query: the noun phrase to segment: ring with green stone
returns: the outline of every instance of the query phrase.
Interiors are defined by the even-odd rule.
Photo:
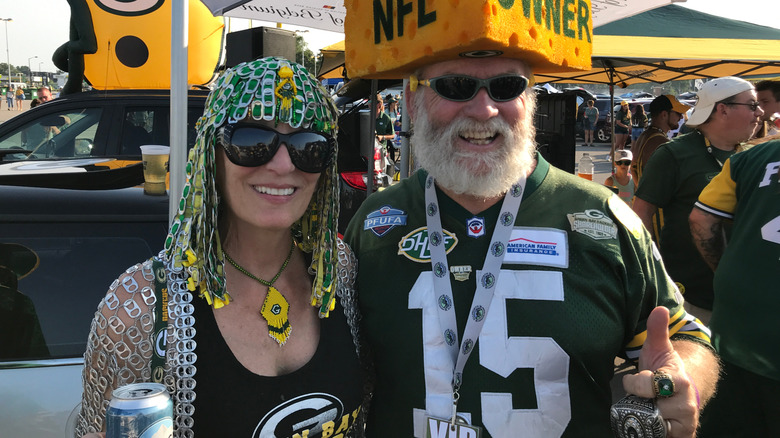
[[[656,370],[653,374],[653,387],[656,397],[662,397],[666,398],[674,395],[675,389],[674,381],[670,375],[664,372]]]

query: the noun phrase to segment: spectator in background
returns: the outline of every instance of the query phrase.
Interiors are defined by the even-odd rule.
[[[376,121],[375,132],[377,141],[381,144],[384,145],[391,159],[395,161],[395,148],[393,144],[393,140],[395,136],[395,132],[392,120],[384,110],[384,100],[381,95],[377,95],[376,116]]]
[[[594,101],[590,99],[587,103],[587,106],[583,113],[583,120],[584,136],[585,146],[593,146],[594,139],[593,135],[594,129],[599,117],[599,112],[598,108],[594,106]]]
[[[638,184],[646,163],[658,147],[669,141],[668,132],[677,128],[679,123],[683,118],[683,114],[692,107],[681,103],[672,95],[663,95],[657,97],[651,102],[649,107],[650,115],[650,124],[638,138],[633,142],[632,149],[634,153],[634,158],[632,164],[632,174],[636,183]]]
[[[679,136],[657,149],[648,161],[636,192],[633,208],[648,229],[653,229],[652,217],[661,209],[663,225],[660,234],[660,250],[667,270],[684,295],[686,310],[708,324],[713,300],[713,272],[701,257],[692,240],[688,219],[695,202],[704,187],[720,172],[724,162],[736,152],[739,144],[750,139],[756,130],[763,113],[758,104],[755,90],[751,83],[736,77],[723,77],[706,82],[698,92],[698,102],[686,123],[697,129],[693,132]]]
[[[7,90],[5,95],[7,104],[7,110],[11,111],[14,107],[14,91],[9,87]]]
[[[25,98],[25,93],[23,88],[19,87],[17,87],[16,92],[16,106],[17,110],[22,111],[22,103]]]
[[[776,396],[780,391],[780,326],[776,322],[780,307],[777,272],[780,265],[777,255],[780,249],[780,140],[760,144],[727,160],[722,171],[702,191],[690,215],[691,231],[698,249],[704,259],[714,271],[714,301],[711,325],[713,344],[720,355],[726,373],[719,385],[717,394],[703,414],[698,437],[780,437],[780,424],[776,417],[780,410],[780,402]],[[722,229],[727,221],[734,223],[731,238],[727,247]],[[757,326],[758,321],[772,321]]]
[[[47,86],[43,86],[39,88],[38,87],[37,94],[38,99],[40,99],[41,103],[45,103],[53,99],[51,91],[49,87]]]
[[[630,130],[632,125],[631,120],[631,115],[628,102],[624,100],[620,102],[620,107],[615,116],[615,149],[617,150],[624,149],[630,134]]]
[[[385,111],[390,118],[393,123],[400,118],[400,114],[398,108],[398,101],[392,94],[388,94],[385,98],[385,104],[386,108]]]
[[[780,112],[780,80],[765,80],[756,84],[757,97],[764,114],[762,118],[763,123],[755,137],[764,137],[772,135],[780,134],[780,131],[776,125],[771,122],[770,118],[776,113]]]
[[[617,194],[626,204],[631,205],[635,189],[635,183],[629,170],[632,162],[632,152],[628,150],[615,150],[614,170],[611,176],[606,179],[604,183],[607,187],[613,187],[617,188]]]
[[[632,148],[636,141],[639,136],[641,135],[645,128],[647,123],[647,116],[644,109],[642,103],[635,105],[633,114],[631,119],[632,125],[631,135],[632,143]]]

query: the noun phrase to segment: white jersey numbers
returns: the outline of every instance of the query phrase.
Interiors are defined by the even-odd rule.
[[[507,377],[517,368],[534,368],[534,384],[538,409],[513,409],[512,394],[508,392],[481,392],[481,417],[485,429],[495,438],[516,436],[518,430],[524,430],[524,435],[554,437],[562,435],[571,418],[568,377],[569,357],[552,338],[541,338],[508,336],[506,306],[507,299],[526,299],[560,301],[564,299],[562,273],[551,271],[520,271],[502,270],[484,327],[478,341],[480,365],[503,377]],[[431,272],[422,272],[409,294],[409,309],[422,309],[422,322],[426,395],[426,407],[414,411],[415,437],[424,438],[426,425],[425,420],[426,415],[448,419],[452,412],[451,378],[454,364],[444,340],[439,322]],[[458,413],[465,418],[471,418],[471,413]],[[470,378],[466,371],[463,376],[464,382]]]

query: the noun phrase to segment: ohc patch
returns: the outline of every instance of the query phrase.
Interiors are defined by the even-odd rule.
[[[381,237],[391,230],[393,227],[406,225],[407,215],[404,211],[387,206],[383,206],[377,210],[368,214],[364,222],[364,230],[370,230],[376,235]]]
[[[419,227],[406,235],[399,241],[398,248],[399,246],[398,254],[404,256],[413,261],[420,263],[427,263],[431,260],[430,245],[430,240],[428,236],[428,231],[426,227]],[[458,240],[455,234],[443,229],[445,250],[448,255],[457,244]]]

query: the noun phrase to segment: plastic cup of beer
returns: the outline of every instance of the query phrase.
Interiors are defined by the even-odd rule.
[[[150,195],[166,195],[166,180],[168,169],[170,147],[161,145],[140,145],[142,155],[144,179],[144,193]]]

